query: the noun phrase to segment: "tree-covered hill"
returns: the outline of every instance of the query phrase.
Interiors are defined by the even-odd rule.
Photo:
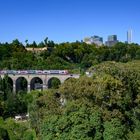
[[[48,41],[47,37],[44,41],[38,44],[34,42],[30,45],[27,40],[25,46],[17,40],[15,40],[11,43],[0,43],[0,69],[67,69],[71,72],[81,72],[82,76],[78,79],[70,79],[66,81],[61,85],[59,87],[54,84],[56,88],[43,91],[34,91],[28,94],[22,91],[16,94],[12,94],[10,85],[8,83],[8,78],[6,74],[4,79],[0,79],[0,139],[5,140],[63,140],[132,140],[139,140],[140,134],[140,65],[140,46],[137,44],[129,44],[119,43],[112,47],[105,47],[107,46],[98,47],[94,45],[88,45],[82,42],[64,43],[56,44],[52,41]],[[28,113],[29,111],[29,119],[25,121],[19,121],[17,122],[13,119],[16,114]],[[48,49],[39,53],[26,50],[26,47],[47,47]],[[84,75],[83,70],[89,71],[91,77]]]
[[[129,140],[139,140],[140,132],[140,105],[140,61],[137,60],[125,63],[110,61],[99,64],[90,68],[89,70],[92,74],[92,77],[83,76],[79,79],[69,79],[57,89],[53,89],[42,92],[38,91],[35,91],[29,94],[18,93],[16,96],[11,93],[6,94],[8,87],[4,90],[4,96],[1,95],[0,103],[1,113],[2,118],[0,120],[0,138],[8,140],[8,139],[13,140],[19,139],[24,140],[37,140],[35,139],[44,140],[64,140],[62,139],[71,140],[75,140],[79,139],[84,140],[109,140],[118,140],[122,139]],[[14,113],[18,111],[22,113],[21,108],[25,113],[25,110],[29,112],[29,120],[24,122],[16,122],[12,119],[7,119],[7,117]]]
[[[98,47],[94,45],[89,45],[83,42],[78,42],[69,43],[69,42],[57,44],[52,41],[49,41],[47,37],[45,40],[38,44],[34,41],[34,42],[30,44],[26,40],[26,45],[24,45],[17,40],[18,39],[15,40],[11,43],[0,43],[0,69],[71,69],[86,69],[92,66],[93,65],[100,63],[104,61],[116,61],[125,62],[136,59],[140,59],[140,46],[137,44],[131,44],[119,43],[112,47],[108,47],[104,46]],[[27,52],[26,47],[34,48],[47,47],[47,50],[43,51],[39,53],[36,53],[32,51],[28,51]]]
[[[56,90],[51,90],[40,92],[34,91],[29,96],[33,97],[29,104],[30,124],[31,128],[36,131],[37,137],[42,140],[78,140],[76,139],[85,140],[124,140],[139,140],[140,132],[140,92],[140,61],[133,61],[128,63],[106,62],[102,63],[92,68],[93,73],[92,77],[83,76],[79,79],[70,79],[63,84]]]

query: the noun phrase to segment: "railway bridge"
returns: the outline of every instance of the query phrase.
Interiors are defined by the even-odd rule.
[[[23,83],[26,88],[26,91],[29,92],[32,90],[40,89],[45,90],[43,89],[47,89],[49,88],[49,84],[53,78],[57,78],[60,82],[61,83],[65,83],[63,82],[70,78],[79,78],[80,75],[78,74],[8,74],[8,80],[11,84],[13,93],[14,92],[17,92],[21,90],[22,89],[21,85],[21,81],[24,81],[24,83]],[[0,74],[1,78],[4,78],[4,74]]]

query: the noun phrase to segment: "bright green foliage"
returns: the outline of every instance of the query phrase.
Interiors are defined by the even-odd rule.
[[[10,119],[5,120],[5,121],[1,119],[0,120],[0,136],[1,140],[36,140],[36,135],[34,131],[29,129],[28,124],[28,122],[16,122],[12,119],[8,118]]]
[[[34,130],[29,129],[25,131],[23,136],[23,140],[36,140],[36,134]]]
[[[72,140],[78,140],[76,139],[85,140],[83,139],[90,140],[94,140],[92,139],[100,140],[102,136],[101,129],[102,131],[102,127],[101,115],[98,111],[94,110],[91,109],[91,107],[85,104],[82,104],[76,101],[77,102],[72,102],[66,106],[65,110],[64,110],[63,114],[59,115],[54,115],[46,117],[42,127],[42,139],[56,139],[63,140],[61,139]]]
[[[89,77],[83,76],[79,79],[69,79],[56,90],[51,90],[42,93],[38,92],[32,94],[34,98],[30,104],[29,109],[31,124],[32,128],[36,130],[38,137],[45,140],[48,139],[61,140],[66,139],[70,139],[74,140],[79,139],[83,140],[85,139],[89,140],[96,139],[94,140],[107,139],[105,140],[112,139],[120,140],[123,139],[128,139],[128,137],[132,137],[133,132],[135,129],[140,130],[140,121],[139,117],[140,111],[139,107],[140,99],[140,74],[139,72],[140,68],[139,61],[135,61],[124,64],[123,63],[109,62],[103,63],[94,67],[90,69],[93,73],[93,77]],[[61,103],[61,99],[66,99],[64,104]],[[136,132],[135,136],[136,138],[138,134]]]
[[[130,132],[128,135],[127,139],[132,140],[140,140],[140,131],[136,130],[134,132]]]
[[[1,116],[0,118],[0,140],[10,140],[7,130],[5,126],[4,121]]]
[[[45,116],[51,115],[55,114],[53,113],[59,114],[61,113],[60,104],[60,103],[56,98],[56,96],[55,98],[53,91],[52,93],[49,91],[45,93],[40,93],[42,92],[33,91],[35,92],[31,92],[33,93],[31,94],[33,98],[32,97],[32,101],[30,101],[28,110],[29,110],[30,117],[30,121],[32,128],[34,128],[38,134],[40,130],[40,125]]]
[[[104,130],[103,134],[104,140],[121,140],[125,139],[124,136],[125,132],[125,128],[121,123],[119,119],[113,118],[115,119],[111,119],[111,121],[106,121],[104,124]]]

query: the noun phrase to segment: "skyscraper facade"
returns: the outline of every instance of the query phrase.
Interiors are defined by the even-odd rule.
[[[98,46],[102,46],[103,44],[103,38],[98,36],[91,36],[89,39],[88,37],[84,39],[84,42],[88,44],[96,44]]]
[[[128,30],[127,33],[127,43],[130,44],[132,43],[132,30]]]
[[[103,38],[98,36],[92,36],[91,39],[92,44],[97,44],[95,45],[102,46],[103,44]]]
[[[112,35],[108,36],[108,41],[116,41],[117,39],[117,35]]]
[[[108,37],[108,41],[105,42],[106,46],[110,46],[108,47],[114,46],[117,42],[118,44],[117,35],[111,35],[109,36]]]

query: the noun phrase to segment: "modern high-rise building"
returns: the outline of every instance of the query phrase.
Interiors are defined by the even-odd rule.
[[[131,29],[127,31],[127,43],[130,44],[132,43],[132,30]]]
[[[90,44],[96,44],[98,46],[102,46],[103,44],[103,38],[98,36],[92,36],[89,38],[85,38],[84,41],[85,43]]]
[[[117,42],[118,44],[117,35],[110,35],[109,37],[108,35],[108,40],[105,42],[106,46],[110,46],[108,47],[114,46]]]
[[[108,37],[108,41],[117,41],[117,35],[111,35],[109,36]]]
[[[95,45],[102,46],[103,44],[103,38],[98,36],[91,36],[91,40],[92,44],[97,44]]]

